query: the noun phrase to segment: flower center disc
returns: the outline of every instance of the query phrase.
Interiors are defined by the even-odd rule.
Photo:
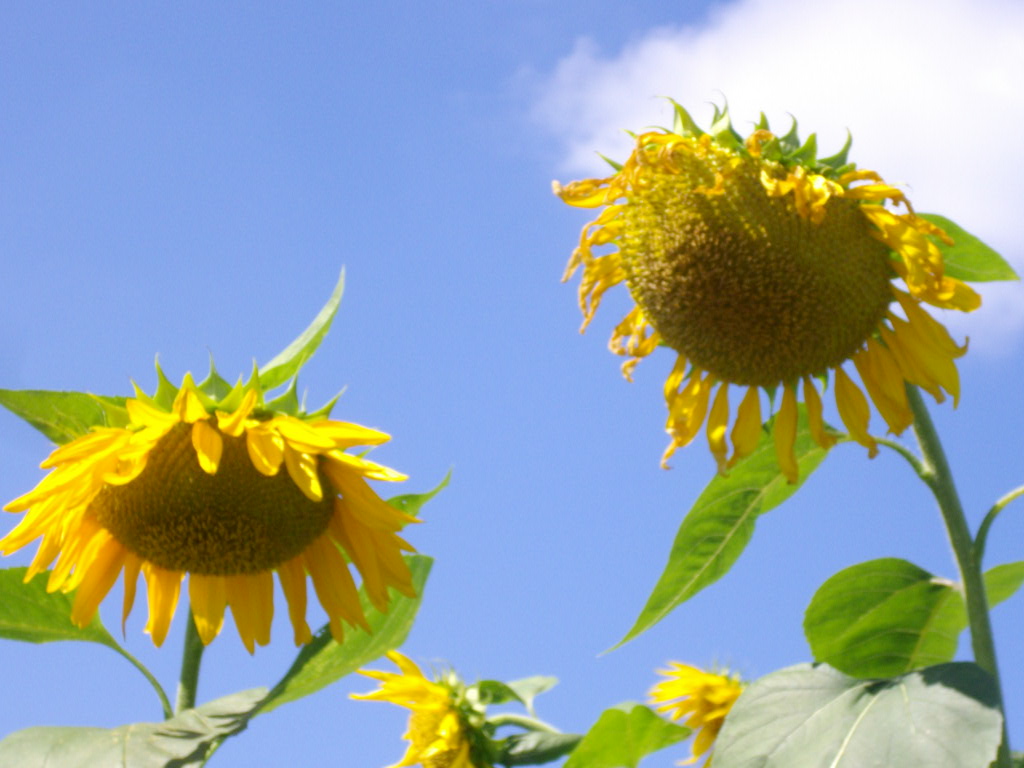
[[[124,486],[105,486],[90,505],[99,522],[133,553],[163,568],[207,575],[225,575],[253,573],[271,569],[299,554],[326,529],[333,510],[333,493],[321,472],[320,481],[325,493],[323,501],[313,502],[299,490],[284,467],[271,478],[258,473],[249,458],[244,436],[236,438],[222,434],[223,450],[217,473],[212,476],[201,469],[191,442],[191,425],[178,424],[151,449],[145,468],[137,478]]]
[[[848,359],[875,330],[891,300],[889,249],[870,235],[870,226],[854,201],[834,197],[827,203],[825,219],[816,225],[798,214],[791,195],[769,198],[760,181],[760,164],[747,160],[728,172],[723,195],[694,190],[697,186],[713,184],[713,174],[659,174],[634,194],[622,211],[624,230],[620,243],[632,295],[667,344],[683,354],[694,365],[726,381],[741,385],[771,387],[808,375],[818,375]]]

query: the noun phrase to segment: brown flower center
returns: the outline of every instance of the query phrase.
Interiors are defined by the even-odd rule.
[[[333,510],[333,495],[324,475],[319,477],[326,494],[321,502],[313,502],[300,491],[283,467],[273,478],[260,474],[249,459],[245,439],[223,435],[223,452],[217,473],[212,476],[201,469],[191,442],[191,425],[178,424],[156,444],[149,455],[146,467],[136,479],[124,486],[104,486],[89,508],[118,541],[136,555],[163,568],[207,575],[224,575],[254,573],[271,569],[299,554],[326,529]]]
[[[853,200],[830,198],[823,222],[815,224],[797,214],[792,195],[769,198],[759,179],[761,164],[748,158],[733,168],[716,168],[717,157],[704,158],[688,158],[679,174],[659,173],[631,197],[623,211],[624,229],[620,244],[632,295],[664,340],[696,366],[730,383],[770,387],[808,375],[820,374],[848,359],[876,329],[892,299],[888,248],[870,235],[870,225]],[[715,169],[725,174],[724,194],[708,194],[695,188],[713,186]]]

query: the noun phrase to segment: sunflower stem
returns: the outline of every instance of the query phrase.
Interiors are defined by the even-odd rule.
[[[174,712],[165,691],[159,682],[143,664],[125,649],[118,645],[114,649],[141,672],[153,688],[159,698],[165,719],[169,719],[173,716]]]
[[[195,706],[201,660],[204,648],[193,617],[189,609],[179,682],[176,699],[175,714],[180,713]]]
[[[488,723],[496,728],[506,725],[513,725],[521,727],[529,731],[537,731],[556,734],[561,733],[556,727],[535,718],[514,713],[503,713],[492,716],[488,719]]]
[[[913,426],[923,457],[921,476],[937,500],[960,573],[966,603],[975,662],[993,677],[999,710],[1003,717],[1003,734],[995,765],[1001,768],[1012,768],[1006,728],[1005,709],[980,559],[970,532],[948,462],[937,432],[918,388],[908,384],[907,389],[909,403],[915,417]]]

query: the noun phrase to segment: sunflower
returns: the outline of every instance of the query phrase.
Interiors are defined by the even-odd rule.
[[[874,456],[878,446],[869,433],[869,396],[891,432],[899,434],[914,421],[904,385],[918,385],[940,402],[949,394],[957,401],[960,386],[954,360],[966,352],[921,305],[972,312],[981,299],[969,286],[946,274],[937,241],[952,242],[940,227],[916,214],[904,194],[870,170],[858,170],[846,160],[850,142],[834,157],[817,159],[814,135],[801,145],[794,128],[784,137],[772,134],[764,117],[746,140],[732,129],[726,112],[716,112],[713,133],[706,133],[676,104],[676,129],[641,133],[629,158],[611,177],[553,184],[555,193],[572,206],[603,209],[585,228],[566,268],[565,281],[582,267],[579,299],[586,329],[607,289],[625,281],[635,304],[613,331],[609,346],[614,353],[627,357],[622,370],[628,379],[638,361],[664,344],[678,354],[665,386],[670,442],[661,463],[692,440],[706,422],[707,440],[720,472],[755,450],[762,431],[761,390],[773,401],[781,388],[773,432],[779,467],[791,483],[799,478],[794,446],[801,387],[812,438],[825,450],[837,439],[824,426],[817,380],[832,378],[838,412],[850,435]],[[744,389],[729,436],[729,385]],[[852,362],[868,397],[843,367]],[[599,246],[614,246],[612,252],[594,253]]]
[[[389,651],[386,656],[399,667],[400,673],[361,669],[358,673],[381,682],[379,690],[364,694],[350,694],[354,699],[390,702],[411,709],[407,731],[404,737],[410,742],[405,754],[392,768],[403,768],[419,764],[426,768],[489,768],[486,763],[473,758],[469,729],[466,724],[463,709],[459,704],[462,685],[454,676],[439,682],[428,680],[414,662],[397,651]]]
[[[667,678],[657,683],[649,693],[651,705],[657,705],[657,711],[663,713],[668,712],[671,720],[676,721],[686,716],[685,725],[698,731],[692,745],[692,757],[681,764],[694,763],[710,749],[720,730],[728,713],[742,692],[744,685],[737,677],[714,672],[707,672],[695,667],[671,661],[669,669],[658,670],[659,674]],[[710,756],[704,766],[710,765]]]
[[[162,645],[173,617],[186,573],[192,616],[202,642],[207,644],[220,632],[227,606],[248,652],[270,641],[275,571],[287,601],[296,645],[313,639],[306,620],[307,574],[328,617],[332,634],[340,643],[346,625],[369,629],[346,557],[360,573],[367,596],[378,610],[387,610],[390,588],[414,597],[410,572],[400,553],[414,551],[396,532],[415,519],[383,502],[366,480],[399,481],[406,476],[345,450],[351,447],[380,445],[391,438],[378,430],[325,418],[329,408],[310,415],[273,410],[277,400],[265,405],[257,371],[247,385],[238,384],[217,402],[187,374],[180,389],[170,384],[160,372],[161,388],[153,399],[136,387],[136,397],[125,401],[120,425],[99,427],[57,448],[40,466],[51,472],[31,491],[5,505],[5,511],[27,513],[14,530],[0,541],[0,553],[9,554],[43,537],[26,574],[26,582],[57,561],[48,577],[47,591],[75,592],[71,620],[86,627],[121,573],[124,581],[123,623],[134,605],[139,572],[145,577],[150,612],[145,629],[157,646]]]

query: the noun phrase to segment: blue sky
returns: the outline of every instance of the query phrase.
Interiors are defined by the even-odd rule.
[[[611,295],[587,334],[579,337],[575,287],[558,281],[586,215],[558,203],[549,185],[595,171],[593,151],[624,154],[621,130],[666,120],[661,95],[673,95],[706,122],[709,102],[727,95],[741,129],[763,109],[778,120],[790,110],[829,147],[854,131],[853,159],[908,187],[915,204],[955,219],[1024,267],[1017,187],[1023,163],[1012,132],[1024,116],[1024,99],[1013,84],[1023,65],[1024,14],[1012,2],[839,2],[621,3],[530,0],[512,3],[245,4],[179,4],[172,10],[111,3],[80,7],[44,3],[0,10],[0,226],[6,294],[0,308],[0,386],[128,394],[131,378],[152,389],[154,354],[172,378],[205,371],[209,351],[228,379],[271,357],[313,319],[344,265],[348,287],[334,327],[300,382],[317,403],[348,387],[334,415],[393,434],[376,458],[409,474],[408,491],[427,490],[453,468],[451,486],[428,506],[411,542],[438,561],[405,652],[427,665],[450,663],[469,679],[554,674],[563,682],[540,700],[539,714],[566,730],[585,730],[607,705],[643,697],[665,660],[727,664],[751,678],[810,657],[799,623],[815,588],[836,570],[872,557],[901,556],[944,576],[956,575],[931,497],[896,457],[840,445],[794,500],[761,520],[751,547],[729,575],[623,649],[599,656],[628,630],[660,572],[679,522],[714,470],[702,444],[679,452],[668,473],[657,466],[666,440],[661,386],[673,360],[656,353],[625,383],[604,344],[627,299]],[[975,523],[995,498],[1023,481],[1024,292],[1015,284],[986,291],[986,307],[951,327],[972,346],[962,363],[963,401],[934,409],[967,507]],[[0,643],[6,692],[0,699],[0,734],[36,724],[113,726],[160,715],[144,680],[102,647]],[[218,753],[214,765],[385,765],[401,756],[404,710],[346,699],[371,683],[354,678],[261,718]],[[249,658],[229,625],[204,658],[201,700],[276,681],[295,653],[280,605],[272,645]],[[0,414],[0,498],[12,499],[36,483],[47,440],[6,412]],[[1015,747],[1024,743],[1024,623],[1019,596],[994,612]],[[180,611],[164,649],[151,648],[140,606],[128,626],[127,645],[173,689],[184,625]],[[997,525],[987,555],[991,564],[1021,558],[1022,512],[1011,508]],[[685,755],[682,748],[648,760],[665,767]],[[102,611],[109,627],[118,626],[116,596]]]

